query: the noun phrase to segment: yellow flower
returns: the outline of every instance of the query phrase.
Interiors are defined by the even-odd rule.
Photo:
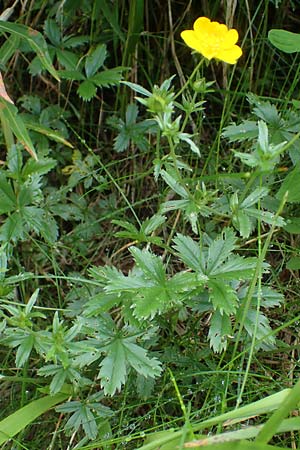
[[[193,30],[186,30],[182,31],[181,36],[185,43],[190,47],[200,53],[209,60],[215,58],[230,64],[235,64],[240,56],[242,55],[242,49],[237,45],[235,45],[238,40],[238,32],[234,29],[228,29],[226,25],[211,20],[205,17],[199,17],[194,23]]]

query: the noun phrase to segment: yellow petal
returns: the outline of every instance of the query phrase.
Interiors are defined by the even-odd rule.
[[[218,22],[213,22],[211,23],[210,32],[216,36],[220,37],[224,37],[228,32],[228,30],[227,26],[223,24],[219,24]]]
[[[203,42],[204,41],[198,39],[197,35],[194,30],[186,30],[181,32],[181,36],[184,41],[188,46],[197,51],[200,53],[202,53],[203,47],[202,41]]]
[[[205,17],[199,17],[194,23],[193,27],[195,31],[199,31],[207,29],[207,28],[211,22],[210,19],[209,19]]]
[[[238,34],[237,30],[233,29],[230,29],[226,35],[225,39],[224,40],[224,46],[230,47],[231,46],[235,44],[238,40]]]
[[[242,54],[242,51],[240,47],[236,45],[235,45],[228,49],[219,50],[217,57],[218,59],[230,64],[235,64]]]

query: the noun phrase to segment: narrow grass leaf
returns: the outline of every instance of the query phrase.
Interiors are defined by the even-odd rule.
[[[13,133],[19,141],[33,158],[37,160],[38,159],[32,142],[28,133],[25,125],[22,119],[18,114],[17,108],[14,105],[7,101],[2,97],[0,97],[0,108],[1,112],[8,123]]]
[[[48,51],[48,47],[46,42],[41,33],[33,29],[22,24],[12,23],[8,22],[0,21],[0,31],[6,32],[17,36],[21,39],[25,40],[29,44],[36,54],[40,60],[43,66],[55,79],[59,81],[59,77],[53,65],[50,57]]]
[[[59,393],[52,396],[47,396],[40,399],[34,401],[12,414],[0,422],[0,445],[4,444],[8,440],[24,429],[24,428],[38,417],[44,413],[57,404],[65,400],[69,395],[69,393]]]
[[[57,131],[40,124],[25,120],[24,123],[27,129],[32,130],[45,136],[50,140],[52,140],[66,146],[70,148],[74,148],[74,146]]]

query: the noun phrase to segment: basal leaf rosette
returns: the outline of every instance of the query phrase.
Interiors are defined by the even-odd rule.
[[[209,60],[215,58],[230,64],[235,64],[242,54],[241,48],[236,44],[239,36],[237,30],[233,29],[228,29],[226,25],[211,20],[205,17],[199,17],[194,23],[193,30],[185,30],[181,32],[181,37],[188,46],[201,54]]]

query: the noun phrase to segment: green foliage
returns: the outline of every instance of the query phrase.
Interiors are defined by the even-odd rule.
[[[122,78],[122,73],[125,68],[123,67],[117,67],[110,69],[105,69],[99,72],[99,69],[103,68],[104,62],[107,56],[106,44],[99,44],[95,49],[91,49],[85,58],[85,64],[80,71],[76,64],[73,69],[60,70],[59,73],[62,78],[73,81],[80,81],[80,83],[76,93],[85,101],[90,101],[96,94],[98,88],[110,87],[113,86],[118,85]]]
[[[0,422],[1,444],[34,448],[118,448],[166,449],[209,446],[216,448],[279,448],[296,447],[297,417],[285,418],[299,403],[299,387],[274,394],[293,377],[299,315],[297,300],[299,212],[300,115],[296,89],[299,82],[298,62],[291,52],[298,51],[297,35],[283,30],[269,30],[269,42],[288,54],[273,59],[274,48],[267,45],[267,30],[274,25],[269,2],[261,2],[259,6],[236,4],[236,12],[220,2],[207,2],[202,13],[212,18],[224,11],[224,21],[238,30],[243,48],[243,57],[234,68],[203,60],[196,54],[187,60],[177,39],[188,17],[186,7],[178,2],[158,2],[153,10],[143,1],[126,2],[101,0],[79,2],[32,2],[26,10],[16,2],[2,14],[0,24],[1,42],[0,131],[0,340],[2,348],[3,415],[8,416]],[[284,20],[292,21],[291,5],[276,1],[273,8],[277,26],[284,27]],[[46,425],[31,423],[47,411]],[[271,414],[270,419],[255,420],[259,414]],[[151,430],[145,441],[141,430]],[[267,445],[276,433],[273,445]]]
[[[289,31],[277,29],[271,29],[268,34],[268,38],[273,45],[280,50],[289,53],[300,52],[300,35]]]
[[[28,233],[33,231],[49,242],[53,243],[57,238],[58,232],[56,222],[50,213],[44,206],[44,200],[41,188],[42,184],[42,176],[49,172],[56,164],[55,160],[48,158],[41,159],[37,161],[29,160],[24,164],[21,152],[19,148],[15,146],[9,150],[7,160],[7,174],[3,169],[0,173],[0,194],[1,204],[0,213],[7,216],[3,224],[0,228],[0,240],[3,242],[14,242],[25,239]]]
[[[81,426],[89,439],[96,439],[100,427],[107,423],[107,418],[111,417],[112,411],[107,407],[101,404],[100,402],[103,398],[102,393],[97,393],[90,396],[85,401],[70,401],[61,405],[56,408],[57,411],[66,414],[71,414],[65,426],[65,430],[69,434],[79,430]],[[101,422],[95,420],[101,418]]]
[[[155,131],[155,121],[151,120],[145,120],[137,122],[138,113],[138,109],[137,105],[133,104],[129,104],[126,109],[125,122],[120,118],[115,120],[112,118],[106,122],[119,132],[115,140],[114,145],[114,149],[119,153],[124,151],[128,149],[130,145],[135,145],[139,149],[144,152],[148,150],[149,146],[149,141],[147,138],[146,134]]]

